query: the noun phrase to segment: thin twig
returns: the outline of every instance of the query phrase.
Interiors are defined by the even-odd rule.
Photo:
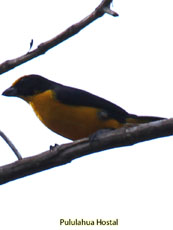
[[[110,7],[106,7],[102,10],[104,10],[104,12],[113,16],[119,16],[117,13],[110,9]]]
[[[19,57],[14,59],[8,60],[0,64],[0,74],[2,74],[26,62],[45,53],[46,52],[50,49],[61,43],[79,32],[81,30],[91,23],[95,20],[107,13],[113,16],[118,16],[118,14],[110,9],[110,5],[112,1],[113,0],[103,0],[99,6],[89,15],[77,23],[71,26],[61,33],[53,38],[47,41],[42,43],[35,49]]]
[[[0,135],[9,146],[15,154],[19,161],[20,159],[21,161],[22,157],[21,155],[16,148],[7,136],[1,131],[0,130]]]

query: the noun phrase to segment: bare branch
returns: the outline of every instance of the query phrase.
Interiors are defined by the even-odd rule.
[[[37,48],[30,52],[26,53],[26,54],[14,59],[8,60],[0,64],[0,74],[2,74],[26,62],[45,53],[46,52],[50,49],[61,43],[67,39],[78,33],[78,32],[91,23],[95,20],[107,13],[113,16],[118,16],[118,14],[111,10],[110,9],[110,5],[112,1],[113,0],[103,0],[99,6],[89,15],[79,22],[71,26],[61,33],[55,37],[39,45]]]
[[[96,152],[112,148],[120,147],[125,146],[129,146],[141,142],[149,140],[156,138],[168,136],[173,135],[173,118],[139,125],[132,127],[127,128],[123,128],[108,132],[102,134],[98,137],[91,141],[87,138],[72,142],[73,143],[65,144],[56,147],[49,151],[39,154],[35,156],[25,158],[19,161],[0,167],[0,185],[16,179],[29,175],[57,166],[63,165],[69,163],[73,160],[86,155]]]
[[[1,131],[0,130],[0,135],[5,141],[9,146],[15,154],[19,161],[20,159],[21,161],[22,157],[21,155],[16,148],[7,136]]]

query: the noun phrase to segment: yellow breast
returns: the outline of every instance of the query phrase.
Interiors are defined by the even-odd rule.
[[[52,90],[48,90],[43,93],[30,97],[24,98],[32,107],[38,117],[48,128],[57,133],[65,137],[73,140],[82,138],[90,135],[100,129],[109,128],[117,128],[123,126],[119,122],[113,119],[106,120],[102,120],[98,115],[100,109],[85,106],[81,106],[67,105],[62,103],[56,99],[54,94]]]

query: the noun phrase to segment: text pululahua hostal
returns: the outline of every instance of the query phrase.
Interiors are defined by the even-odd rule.
[[[107,225],[111,226],[111,225],[113,226],[118,225],[118,219],[107,220],[101,219],[92,220],[78,219],[60,219],[60,225],[64,225],[65,227],[65,225],[72,226],[72,225],[77,226],[81,226],[92,225],[109,226]]]

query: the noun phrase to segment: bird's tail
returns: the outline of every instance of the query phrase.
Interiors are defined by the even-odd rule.
[[[160,117],[148,116],[139,116],[131,114],[130,113],[126,120],[127,123],[132,124],[138,124],[147,123],[155,121],[157,121],[165,119],[165,118]]]

